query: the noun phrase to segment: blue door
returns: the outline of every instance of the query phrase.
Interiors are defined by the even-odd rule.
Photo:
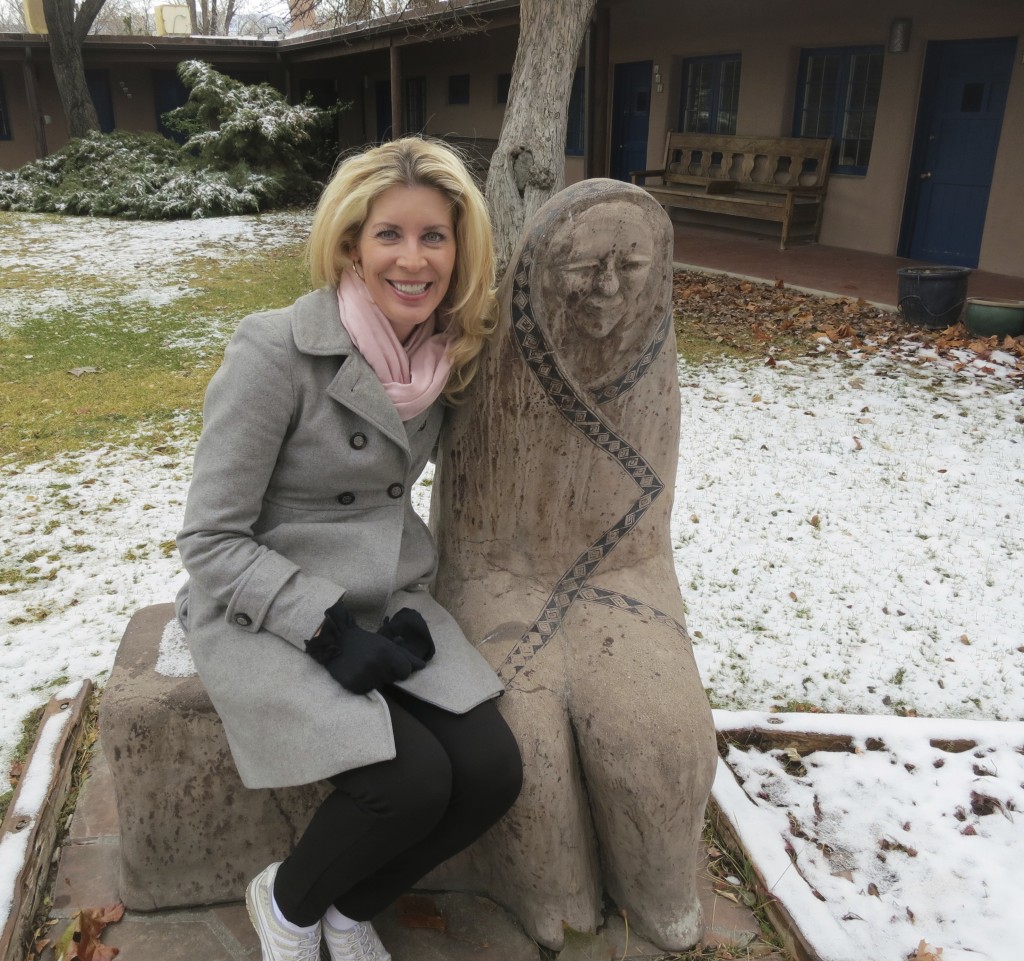
[[[647,146],[649,125],[652,73],[653,61],[616,64],[614,74],[612,132],[612,146],[610,162],[610,173],[612,178],[628,181],[630,172],[647,168]]]
[[[937,263],[973,267],[978,264],[992,177],[1016,46],[1016,38],[929,43],[899,252],[905,256]]]

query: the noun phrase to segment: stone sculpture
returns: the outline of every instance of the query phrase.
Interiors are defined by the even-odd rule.
[[[696,881],[700,835],[717,752],[710,712],[691,651],[670,543],[670,516],[678,456],[679,398],[671,310],[671,224],[665,212],[641,189],[615,181],[591,180],[569,187],[546,204],[527,227],[500,291],[503,329],[488,351],[465,404],[454,410],[439,462],[431,515],[441,554],[436,594],[507,682],[501,708],[519,739],[526,770],[525,790],[509,815],[478,844],[431,875],[427,885],[480,891],[511,907],[538,942],[556,949],[563,944],[563,925],[591,932],[601,923],[604,891],[646,937],[667,950],[681,950],[700,940],[702,928]]]

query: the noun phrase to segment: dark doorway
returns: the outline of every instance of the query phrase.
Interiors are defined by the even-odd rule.
[[[391,81],[378,81],[375,85],[376,111],[377,142],[382,143],[392,139],[391,94]]]
[[[647,147],[650,112],[652,61],[616,64],[614,72],[611,167],[611,178],[628,181],[630,171],[646,169],[647,165]]]
[[[405,115],[405,133],[410,134],[423,133],[426,125],[426,77],[417,77],[405,79],[405,97],[404,101]]]
[[[107,133],[114,131],[115,122],[109,71],[100,69],[87,69],[85,72],[88,89],[95,108],[102,132]]]
[[[153,97],[158,131],[165,137],[182,144],[186,141],[187,135],[169,129],[163,122],[164,114],[187,103],[189,92],[175,70],[152,70]]]

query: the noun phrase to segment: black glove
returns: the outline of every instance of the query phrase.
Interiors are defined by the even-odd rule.
[[[425,662],[390,639],[360,627],[340,600],[325,611],[325,619],[317,635],[306,642],[306,650],[312,657],[325,666],[335,680],[352,693],[363,694],[392,682],[408,678],[412,672],[424,668]]]
[[[410,608],[402,608],[390,618],[386,618],[379,630],[379,634],[389,639],[425,663],[435,655],[435,646],[427,623],[419,612]]]

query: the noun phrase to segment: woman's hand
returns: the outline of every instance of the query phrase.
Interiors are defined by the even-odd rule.
[[[334,679],[352,693],[363,694],[390,683],[408,678],[413,671],[422,669],[426,662],[412,651],[388,637],[361,628],[340,600],[325,611],[325,619],[316,635],[305,644],[307,652],[325,666]]]
[[[424,662],[428,661],[434,656],[435,646],[427,623],[419,612],[410,608],[402,608],[384,622],[379,630],[379,634],[392,640],[398,645]]]

